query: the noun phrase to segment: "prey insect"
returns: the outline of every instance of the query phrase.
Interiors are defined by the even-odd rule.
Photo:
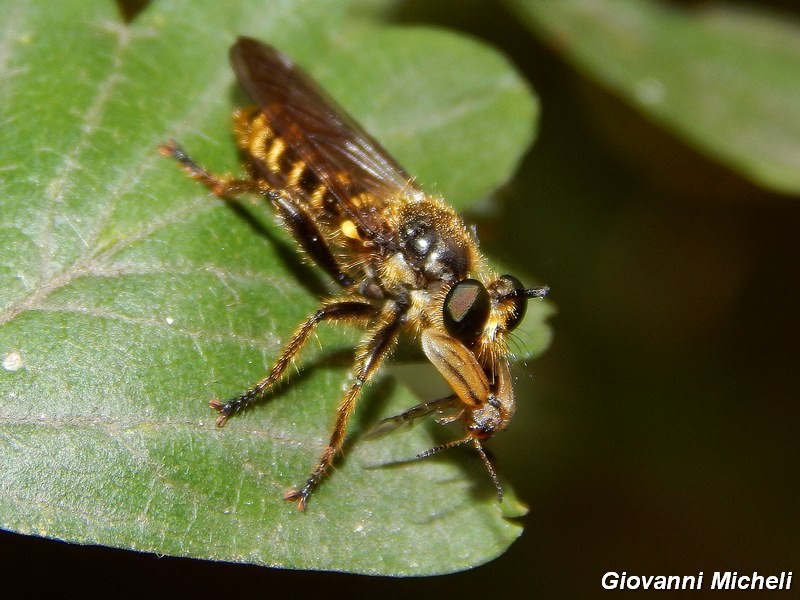
[[[247,193],[260,194],[270,203],[303,252],[341,287],[341,295],[327,300],[296,329],[270,372],[250,389],[226,402],[211,400],[210,405],[218,411],[217,426],[224,426],[229,417],[262,399],[281,379],[318,324],[335,322],[361,325],[367,331],[355,351],[352,382],[338,405],[329,440],[304,485],[285,494],[301,511],[341,451],[348,422],[366,383],[370,381],[396,345],[399,336],[408,334],[420,342],[423,353],[447,381],[453,393],[444,398],[424,403],[378,424],[375,434],[383,434],[403,424],[434,413],[442,423],[461,422],[464,434],[454,441],[420,453],[420,458],[463,444],[476,448],[502,500],[502,489],[482,442],[508,426],[515,408],[506,338],[523,319],[528,299],[545,297],[547,287],[526,288],[512,275],[497,275],[488,269],[473,235],[456,212],[442,198],[426,194],[394,159],[315,84],[295,63],[275,49],[249,38],[241,38],[231,47],[230,60],[240,83],[256,104],[234,114],[235,137],[248,175],[243,179],[215,176],[197,164],[174,142],[162,147],[161,152],[178,160],[188,174],[219,196],[230,200]]]

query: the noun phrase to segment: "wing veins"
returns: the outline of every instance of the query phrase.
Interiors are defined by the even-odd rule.
[[[353,198],[367,194],[373,207],[394,198],[402,197],[420,191],[413,180],[388,152],[333,100],[293,61],[273,48],[250,38],[241,37],[231,49],[231,63],[239,81],[266,117],[269,125],[308,166],[328,190],[341,210],[360,226],[369,237],[376,237],[382,232],[374,210],[368,217],[354,204]]]

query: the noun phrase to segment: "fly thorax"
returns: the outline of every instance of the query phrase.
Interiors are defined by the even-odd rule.
[[[398,288],[414,289],[419,287],[419,274],[417,269],[409,262],[405,253],[398,251],[388,256],[381,262],[379,272],[379,277],[383,285],[389,290],[394,290]]]
[[[432,200],[414,204],[401,214],[399,222],[400,248],[407,261],[420,271],[427,281],[456,281],[467,276],[471,266],[472,259],[471,238],[456,214]]]

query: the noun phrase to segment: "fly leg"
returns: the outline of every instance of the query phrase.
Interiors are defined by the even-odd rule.
[[[190,177],[206,186],[210,191],[220,198],[231,199],[247,193],[258,193],[265,194],[270,192],[254,180],[242,180],[229,177],[221,177],[214,175],[199,165],[173,140],[166,144],[160,146],[159,150],[162,155],[176,159]]]
[[[248,193],[261,194],[269,199],[298,244],[303,248],[313,261],[332,277],[337,283],[346,288],[353,284],[352,278],[344,272],[325,241],[324,237],[310,215],[287,195],[268,187],[257,179],[238,179],[216,176],[198,164],[175,142],[172,141],[159,149],[162,154],[177,160],[190,177],[203,184],[218,197],[230,200]]]
[[[503,361],[495,363],[492,370],[494,381],[490,382],[484,369],[469,349],[449,336],[431,329],[423,331],[421,338],[423,350],[426,356],[448,382],[457,396],[466,406],[464,423],[467,434],[465,438],[447,443],[420,453],[416,458],[425,458],[454,447],[470,443],[476,449],[496,489],[498,501],[502,502],[503,490],[495,469],[481,443],[499,430],[505,429],[514,411],[514,401],[510,375],[507,363]]]
[[[287,195],[279,192],[270,192],[269,196],[272,203],[297,242],[314,262],[332,277],[337,283],[346,288],[353,284],[352,278],[342,270],[313,219],[307,212]]]
[[[336,417],[329,441],[306,482],[301,488],[287,492],[283,498],[288,501],[296,501],[299,510],[304,511],[309,497],[333,463],[334,459],[340,452],[344,441],[347,424],[362,390],[363,385],[372,377],[384,358],[390,353],[397,339],[402,322],[402,312],[394,305],[357,349],[354,371],[355,380],[341,401],[337,409]]]
[[[369,320],[376,316],[378,309],[370,303],[355,299],[351,300],[344,299],[328,303],[324,305],[298,328],[284,348],[269,374],[249,389],[236,398],[224,403],[217,400],[212,400],[209,405],[218,411],[219,415],[216,420],[216,426],[222,427],[231,415],[251,405],[257,401],[276,383],[281,379],[288,365],[301,349],[316,326],[323,321],[353,322]]]

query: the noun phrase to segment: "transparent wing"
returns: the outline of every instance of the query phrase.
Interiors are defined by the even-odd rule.
[[[447,397],[419,404],[395,416],[384,419],[379,423],[364,436],[364,439],[378,439],[399,428],[405,426],[410,427],[421,419],[435,413],[441,415],[460,403],[458,396],[452,395]],[[450,422],[450,418],[445,418],[446,422]]]

